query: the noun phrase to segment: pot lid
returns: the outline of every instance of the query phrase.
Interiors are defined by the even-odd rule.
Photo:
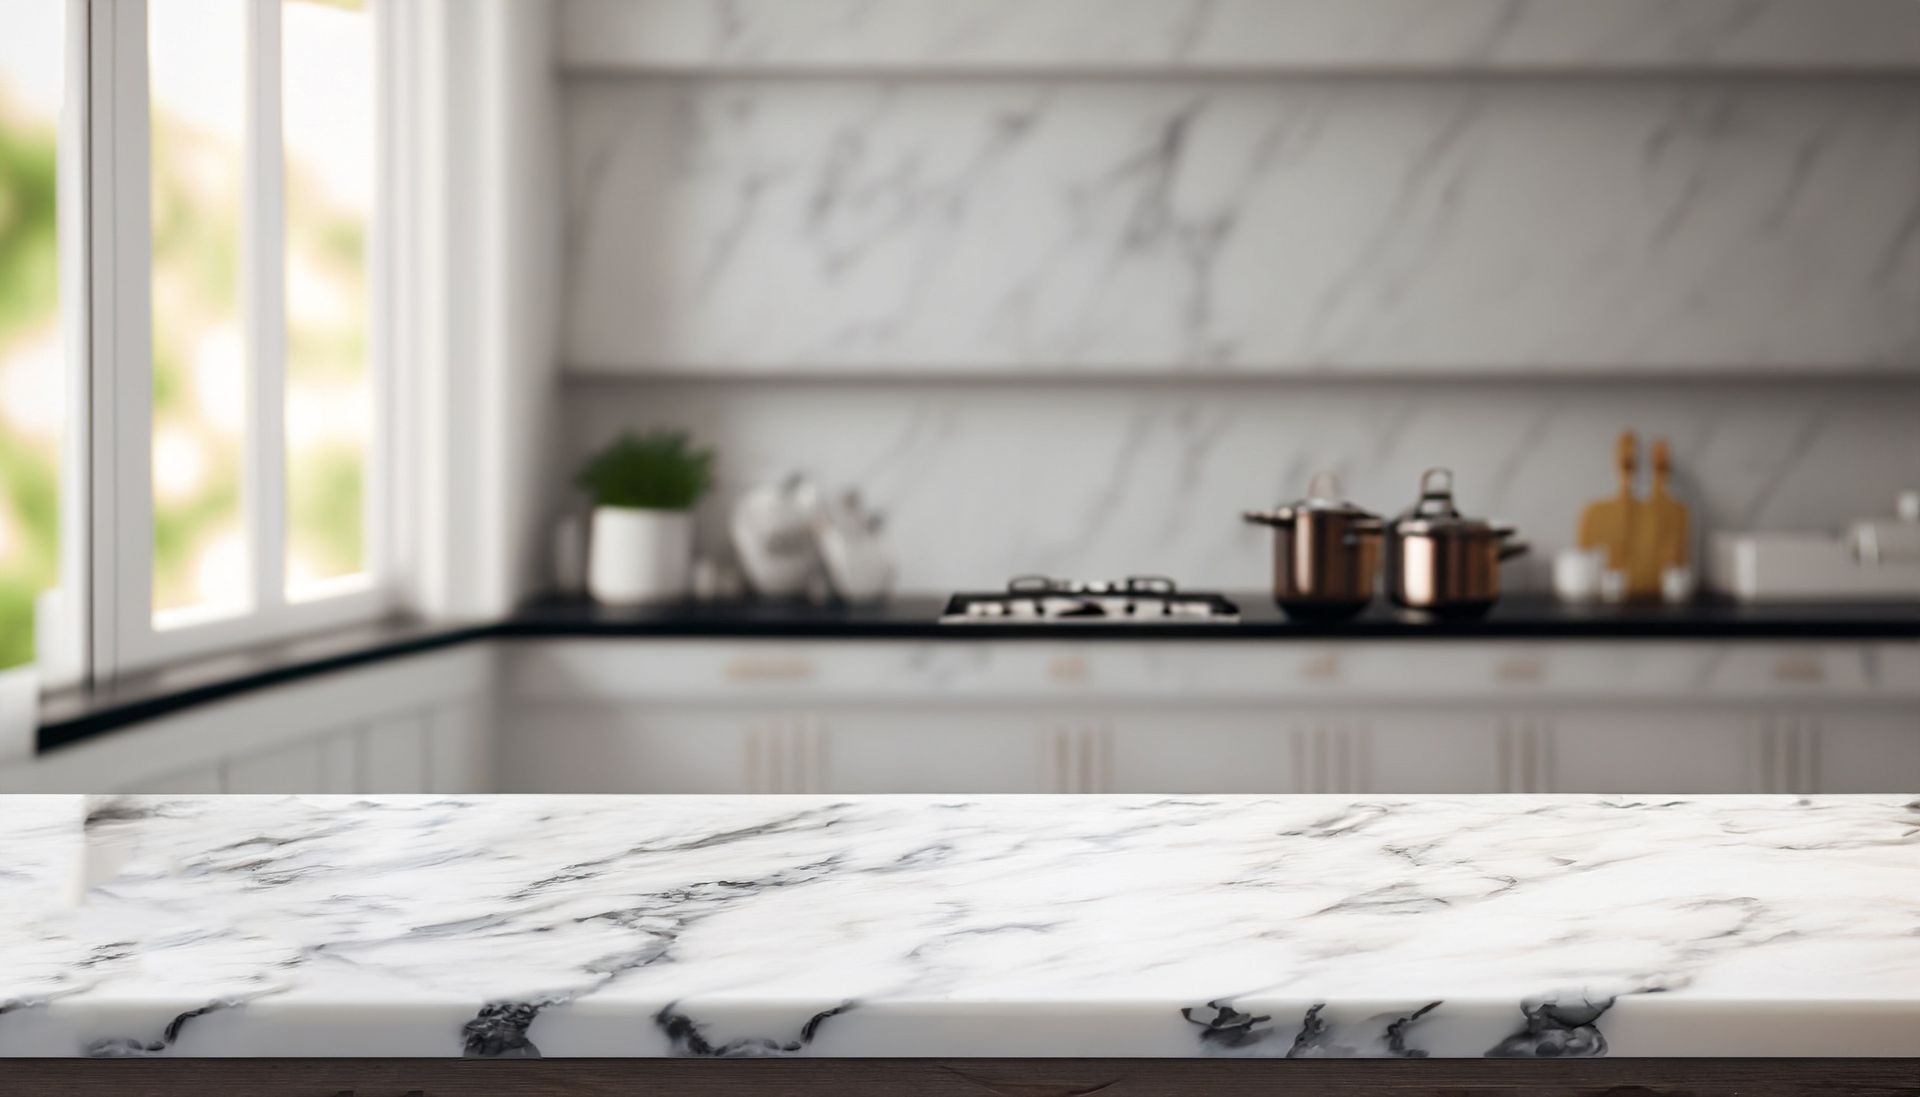
[[[1302,513],[1339,514],[1362,519],[1378,519],[1376,515],[1362,507],[1341,497],[1338,475],[1330,471],[1323,471],[1314,475],[1309,483],[1307,497],[1261,513],[1285,522]]]
[[[1448,468],[1434,468],[1426,471],[1421,477],[1421,494],[1419,500],[1394,520],[1393,527],[1396,531],[1445,536],[1484,536],[1503,537],[1512,535],[1516,530],[1510,525],[1464,516],[1457,510],[1452,493],[1452,473]]]

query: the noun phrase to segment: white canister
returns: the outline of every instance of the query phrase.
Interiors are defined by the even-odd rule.
[[[590,536],[588,590],[597,601],[610,604],[630,604],[679,600],[687,594],[690,580],[694,527],[692,512],[602,506],[594,509]]]
[[[38,721],[39,684],[38,667],[30,664],[0,671],[0,764],[32,757],[36,751],[36,736]]]

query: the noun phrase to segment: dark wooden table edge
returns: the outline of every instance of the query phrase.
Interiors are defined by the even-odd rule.
[[[1920,1095],[1920,1059],[1740,1059],[1420,1060],[1211,1058],[1207,1059],[535,1059],[519,1060],[401,1059],[155,1059],[132,1060],[20,1059],[0,1061],[0,1093],[95,1097],[271,1094],[277,1097],[610,1097],[615,1094],[673,1093],[677,1097],[770,1097],[1142,1097],[1269,1097],[1280,1094],[1428,1097],[1537,1094],[1553,1097],[1789,1097],[1832,1097],[1839,1094]]]

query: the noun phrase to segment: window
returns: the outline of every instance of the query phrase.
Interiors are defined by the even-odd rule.
[[[391,555],[379,481],[384,471],[382,343],[373,305],[378,272],[383,142],[380,107],[381,14],[373,0],[96,0],[90,12],[92,241],[93,379],[93,662],[100,674],[149,666],[164,660],[372,616],[383,610]]]

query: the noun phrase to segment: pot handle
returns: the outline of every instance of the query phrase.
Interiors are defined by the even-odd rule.
[[[1294,513],[1289,509],[1282,508],[1273,510],[1250,510],[1243,512],[1243,519],[1248,523],[1271,526],[1278,528],[1291,528],[1294,524]]]
[[[1504,562],[1526,554],[1530,551],[1530,546],[1525,542],[1503,542],[1499,549],[1498,556],[1499,561]]]
[[[1346,546],[1356,546],[1382,537],[1385,532],[1385,524],[1382,519],[1375,517],[1361,517],[1353,519],[1342,542]]]

